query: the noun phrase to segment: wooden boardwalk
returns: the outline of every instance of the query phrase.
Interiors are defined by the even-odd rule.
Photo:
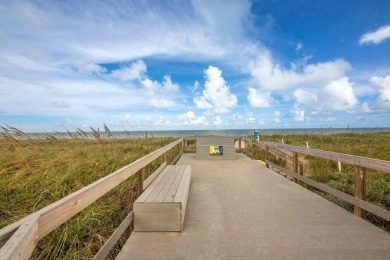
[[[390,259],[390,235],[382,230],[302,187],[273,172],[260,163],[238,153],[237,160],[209,161],[195,159],[195,154],[184,154],[178,163],[192,165],[192,178],[183,232],[133,232],[120,253],[117,259],[224,259],[229,258],[264,259]]]

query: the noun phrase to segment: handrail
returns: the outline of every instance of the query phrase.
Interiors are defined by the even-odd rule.
[[[376,159],[358,156],[327,151],[296,146],[284,144],[280,144],[266,141],[265,140],[264,145],[270,147],[287,150],[293,152],[314,156],[325,159],[337,161],[353,165],[367,168],[385,172],[389,174],[390,172],[390,161]]]
[[[385,209],[380,208],[368,202],[364,201],[366,190],[366,169],[371,169],[380,171],[390,175],[390,161],[376,159],[353,155],[308,148],[284,144],[275,143],[267,141],[263,141],[261,145],[257,145],[265,150],[265,164],[267,168],[271,167],[276,169],[291,176],[296,183],[300,180],[312,186],[320,189],[341,199],[350,203],[354,206],[354,214],[364,219],[364,214],[363,210],[370,212],[390,222],[390,213]],[[354,197],[323,184],[310,179],[303,176],[303,166],[298,164],[298,153],[334,161],[350,164],[355,166],[355,174]],[[282,149],[288,151],[293,152],[293,169],[292,171],[268,161],[268,156],[272,149]]]
[[[135,174],[147,165],[177,145],[182,143],[183,139],[181,138],[155,151],[106,176],[83,188],[32,214],[39,216],[38,221],[38,226],[37,235],[38,239],[42,239],[46,235],[68,220],[86,207],[91,204],[111,190],[124,181]],[[13,238],[16,233],[24,223],[30,219],[32,215],[30,215],[0,230],[0,255],[3,255],[3,246],[9,239]]]
[[[0,260],[11,259],[25,259],[29,258],[35,247],[38,241],[37,236],[38,238],[38,222],[40,215],[38,214],[32,214],[26,218],[26,221],[20,226],[9,240],[3,246],[0,251]]]
[[[293,160],[293,156],[290,155],[277,148],[271,147],[274,149],[270,149],[269,152],[274,154],[276,156],[291,159],[289,160]],[[260,148],[265,149],[265,144],[261,143],[257,143],[255,142],[252,144]],[[301,161],[298,161],[299,164],[303,165],[305,164]]]
[[[385,209],[379,207],[363,200],[352,196],[348,194],[326,185],[295,173],[285,168],[275,164],[267,160],[266,159],[266,163],[270,164],[274,168],[287,174],[292,177],[297,179],[325,192],[326,192],[355,206],[357,206],[382,218],[390,222],[390,212]]]

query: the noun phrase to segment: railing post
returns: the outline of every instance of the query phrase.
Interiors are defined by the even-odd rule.
[[[299,166],[299,174],[303,176],[303,164],[300,163]]]
[[[174,158],[173,155],[174,154],[173,151],[174,147],[172,147],[170,151],[170,163],[171,165]]]
[[[298,153],[294,152],[293,155],[293,171],[294,173],[298,173]],[[298,183],[298,181],[295,177],[293,182]]]
[[[269,147],[267,146],[265,146],[265,161],[266,161],[268,160],[269,156]],[[264,162],[267,164],[265,164],[267,168],[270,168],[268,163],[266,162]]]
[[[366,170],[364,167],[356,166],[355,167],[355,188],[354,192],[355,198],[357,198],[363,200],[365,199]],[[364,210],[357,206],[354,206],[354,214],[362,218],[364,218]]]
[[[138,196],[140,196],[142,194],[143,190],[143,184],[144,178],[143,178],[145,170],[145,168],[143,168],[137,172],[138,186]]]

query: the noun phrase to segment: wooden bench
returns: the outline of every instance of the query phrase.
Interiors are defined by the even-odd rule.
[[[187,165],[168,165],[162,171],[134,203],[133,207],[134,213],[134,231],[183,231],[185,213],[191,178],[191,166]]]
[[[234,138],[230,137],[211,136],[209,137],[196,137],[196,159],[201,160],[219,160],[224,159],[229,160],[236,159],[235,147]]]

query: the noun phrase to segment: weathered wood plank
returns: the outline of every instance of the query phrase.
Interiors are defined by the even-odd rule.
[[[298,153],[294,152],[293,155],[293,171],[294,173],[298,173]],[[294,179],[294,182],[298,183],[298,180],[296,179]]]
[[[142,194],[142,195],[137,198],[137,201],[142,202],[144,202],[153,191],[156,186],[160,184],[159,183],[169,171],[172,166],[167,165],[163,170],[157,177],[150,185],[148,189],[145,190]]]
[[[264,157],[266,162],[269,158],[269,147],[267,146],[265,146],[265,152]],[[265,164],[267,168],[271,168],[269,166],[269,164],[265,163],[267,164]]]
[[[148,177],[143,183],[143,189],[146,190],[146,189],[157,177],[163,170],[166,166],[166,162],[165,162],[160,165],[160,166],[155,172],[148,176]]]
[[[180,230],[183,231],[184,227],[184,222],[188,197],[189,193],[189,190],[191,182],[191,167],[190,165],[186,165],[185,171],[181,182],[179,186],[178,191],[175,197],[174,202],[180,202],[182,203],[181,214],[181,225]]]
[[[181,180],[182,179],[184,174],[185,166],[181,166],[178,170],[177,174],[170,188],[165,197],[163,202],[173,202],[173,200],[178,190]]]
[[[40,239],[65,222],[89,205],[104,195],[118,185],[164,153],[168,151],[173,147],[181,142],[182,138],[172,143],[153,152],[118,170],[75,192],[52,204],[40,210],[36,213],[41,216],[38,223],[39,226],[38,233],[39,240]],[[10,236],[20,225],[26,221],[26,217],[11,225],[0,230],[0,245],[4,244]]]
[[[356,166],[355,169],[355,183],[354,194],[356,198],[363,200],[365,199],[366,181],[366,169],[362,167]],[[354,214],[362,218],[364,218],[364,211],[360,208],[358,206],[354,206]]]
[[[144,176],[145,168],[143,168],[137,172],[137,176],[138,188],[138,195],[139,197],[142,193],[144,189],[143,190],[143,186]]]
[[[175,165],[182,155],[184,151],[184,149],[180,149],[180,151],[176,157],[174,159],[171,164],[174,165]]]
[[[281,158],[293,160],[293,156],[292,156],[288,154],[283,151],[273,147],[269,147],[269,152],[278,157],[282,157]],[[265,149],[265,145],[264,144],[260,142],[261,143],[254,143],[254,145],[262,149]],[[305,163],[304,162],[298,160],[298,164],[300,165]]]
[[[270,142],[264,142],[264,145],[271,147],[277,148],[308,155],[330,160],[341,162],[353,165],[385,172],[386,173],[390,173],[390,161],[376,159],[358,156],[327,151],[302,147],[295,146],[283,144],[279,144]]]
[[[134,219],[134,214],[132,210],[118,227],[95,256],[94,256],[93,260],[104,260],[118,241],[127,228],[130,226]]]
[[[155,212],[166,213],[180,213],[180,207],[178,207],[178,203],[140,203],[136,202],[135,204],[134,202],[134,211],[141,213],[151,213]]]
[[[180,222],[180,214],[175,213],[157,212],[143,213],[137,212],[136,217],[137,225],[141,222],[138,220],[142,219],[143,222]],[[179,208],[179,205],[176,206]]]
[[[135,226],[134,231],[148,231],[157,232],[159,231],[164,232],[168,232],[173,231],[171,232],[179,231],[181,227],[181,225],[180,221],[178,222],[137,222],[137,224]]]
[[[159,193],[155,199],[154,202],[164,202],[165,199],[174,182],[176,178],[176,177],[180,171],[180,168],[182,168],[182,166],[176,166],[172,171],[167,181],[164,185]]]
[[[315,181],[309,178],[302,176],[291,171],[283,167],[277,165],[269,161],[268,162],[272,167],[306,183],[312,186],[330,194],[339,198],[351,204],[359,207],[380,217],[390,222],[390,212],[363,200],[354,197],[350,195],[333,188],[321,183]]]
[[[11,259],[28,259],[33,251],[38,241],[38,226],[39,214],[34,214],[29,216],[26,220],[16,231],[4,245],[0,250],[0,260]]]
[[[153,189],[149,195],[144,201],[144,202],[148,203],[155,202],[155,201],[157,197],[163,189],[164,187],[169,181],[172,177],[174,173],[177,169],[177,167],[173,166],[167,166],[168,170],[167,172],[162,179],[158,182],[156,186],[154,186]],[[151,190],[152,188],[152,187],[150,188]]]

